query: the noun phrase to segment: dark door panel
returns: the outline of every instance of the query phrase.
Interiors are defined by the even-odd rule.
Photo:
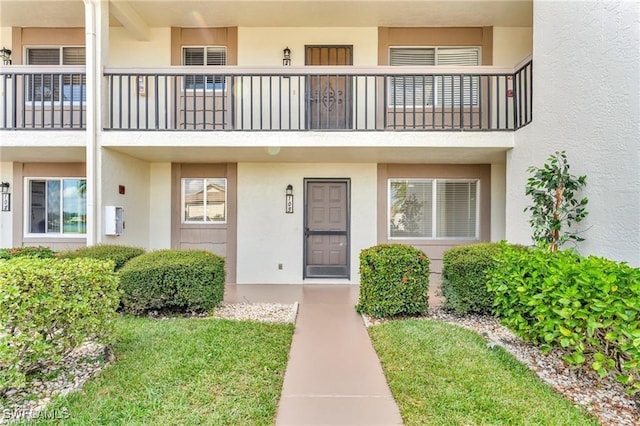
[[[334,75],[319,76],[315,75],[307,77],[307,124],[309,129],[348,129],[352,127],[352,87],[350,78],[346,76]],[[307,46],[305,52],[305,65],[312,66],[345,66],[352,65],[352,46]]]
[[[349,180],[343,179],[305,179],[305,195],[304,278],[349,278]]]

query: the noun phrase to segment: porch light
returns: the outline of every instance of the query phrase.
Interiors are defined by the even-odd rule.
[[[10,199],[11,194],[9,193],[10,183],[8,182],[1,182],[0,184],[1,196],[0,205],[1,203],[1,211],[10,211],[11,209],[11,203]]]
[[[291,51],[287,46],[283,51],[283,66],[290,66],[291,64]]]
[[[285,212],[288,213],[293,213],[293,187],[290,183],[286,188],[286,208]]]
[[[12,52],[11,50],[4,47],[0,50],[0,57],[2,58],[4,66],[5,65],[11,65],[12,62],[10,57]]]

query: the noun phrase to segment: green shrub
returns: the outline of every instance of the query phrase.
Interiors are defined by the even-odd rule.
[[[476,313],[481,314],[488,314],[492,312],[494,299],[492,294],[487,289],[487,283],[486,270],[495,267],[495,259],[501,251],[502,244],[498,243],[481,243],[472,245],[454,247],[445,252],[443,258],[442,281],[442,289],[445,300],[445,308],[450,309],[460,314]]]
[[[77,250],[63,253],[59,256],[62,258],[90,258],[106,260],[112,260],[114,263],[116,272],[117,271],[122,268],[129,260],[142,254],[145,252],[143,248],[119,245],[95,245],[97,246],[84,247]]]
[[[429,259],[423,252],[411,246],[399,244],[382,244],[360,251],[360,295],[359,302],[356,307],[357,311],[375,317],[386,317],[400,315],[410,315],[423,314],[427,311],[428,305]]]
[[[497,266],[488,273],[488,288],[495,296],[495,312],[503,319],[503,323],[524,339],[536,343],[546,352],[553,347],[563,347],[566,353],[564,359],[573,366],[592,368],[602,376],[612,374],[632,391],[640,391],[640,269],[631,268],[627,264],[596,257],[584,258],[571,251],[550,252],[544,249],[521,251],[505,246],[497,261]]]
[[[107,335],[109,322],[115,314],[119,301],[116,277],[113,272],[113,262],[90,259],[64,260],[21,257],[0,262],[0,358],[0,395],[9,388],[22,386],[27,374],[37,370],[47,363],[59,361],[64,355],[90,337]]]
[[[131,260],[119,271],[121,288],[123,292],[122,300],[125,310],[134,313],[140,313],[150,310],[164,309],[185,312],[208,310],[219,304],[223,300],[225,279],[225,263],[224,259],[209,252],[193,250],[189,251],[163,250],[144,254]]]
[[[46,258],[54,258],[54,251],[47,247],[39,246],[37,247],[21,247],[6,249],[0,249],[0,259],[9,259],[17,257],[28,257],[45,259]]]

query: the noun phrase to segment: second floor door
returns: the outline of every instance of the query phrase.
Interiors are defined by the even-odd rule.
[[[342,75],[336,70],[336,74],[322,75],[313,75],[307,78],[307,129],[350,129],[352,125],[352,87],[350,77]],[[344,45],[328,45],[324,46],[305,46],[305,66],[348,66],[353,64],[353,47]]]

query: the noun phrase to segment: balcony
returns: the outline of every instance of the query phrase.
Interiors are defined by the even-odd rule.
[[[532,118],[532,62],[527,60],[513,70],[486,66],[449,68],[441,67],[309,67],[293,69],[253,69],[237,67],[173,67],[149,69],[125,69],[107,68],[104,73],[104,89],[103,128],[108,131],[451,131],[513,131],[530,123]],[[81,129],[85,127],[85,101],[87,96],[83,69],[14,66],[0,72],[0,88],[5,95],[0,101],[0,130]]]
[[[84,129],[86,124],[85,103],[87,97],[85,71],[84,67],[59,66],[55,67],[33,66],[12,66],[0,70],[0,93],[4,94],[0,99],[0,129],[7,130],[33,130],[37,129],[58,130],[79,130]]]

